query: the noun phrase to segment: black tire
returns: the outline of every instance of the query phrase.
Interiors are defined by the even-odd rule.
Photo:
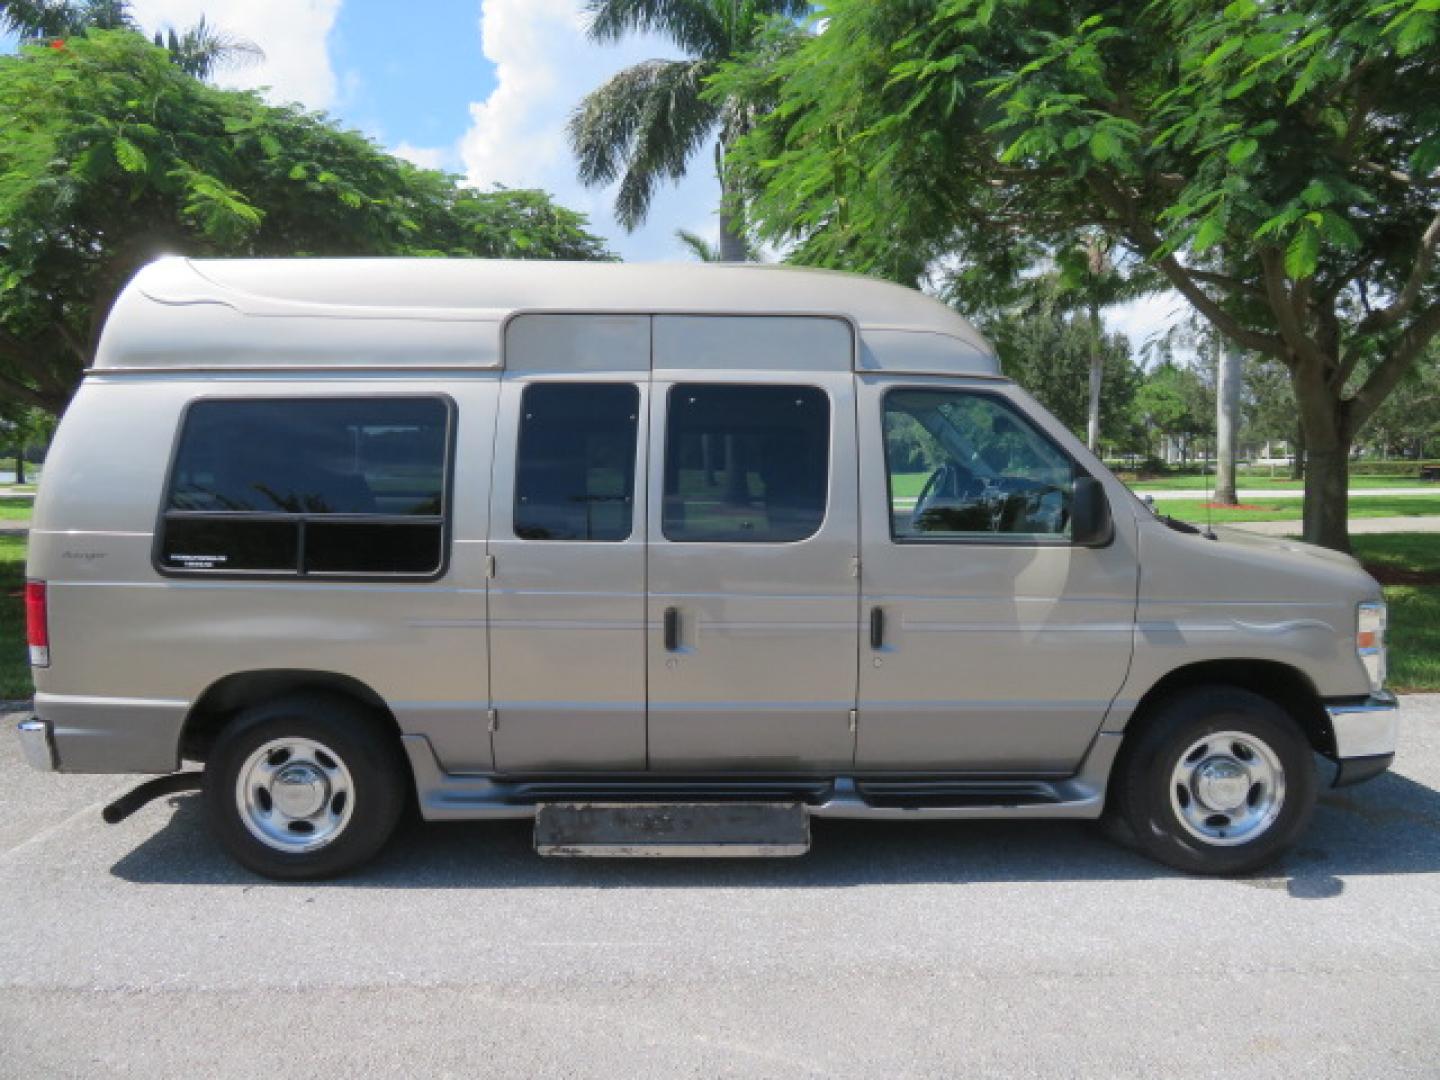
[[[409,786],[404,759],[394,732],[375,712],[347,698],[320,694],[299,694],[243,710],[221,731],[209,753],[204,772],[203,797],[211,830],[229,854],[245,867],[262,876],[279,880],[319,880],[349,872],[375,856],[392,835],[407,800]],[[329,837],[310,850],[277,850],[283,838],[268,843],[252,832],[237,787],[248,761],[270,742],[288,739],[307,740],[323,749],[322,759],[333,759],[344,778],[342,800],[349,800],[348,811]],[[329,813],[332,787],[322,782],[322,804]]]
[[[1304,733],[1285,710],[1267,698],[1237,687],[1213,686],[1183,691],[1160,704],[1123,748],[1111,789],[1114,812],[1138,849],[1163,864],[1194,874],[1240,875],[1265,867],[1289,849],[1308,826],[1317,799],[1317,776],[1313,751]],[[1212,825],[1187,826],[1179,806],[1190,807],[1190,789],[1175,783],[1175,774],[1187,752],[1205,737],[1226,732],[1240,733],[1268,747],[1282,769],[1283,795],[1269,824],[1255,824],[1252,838],[1207,839],[1195,833],[1193,827],[1223,835],[1225,813],[1214,816]],[[1250,812],[1241,804],[1239,816]]]

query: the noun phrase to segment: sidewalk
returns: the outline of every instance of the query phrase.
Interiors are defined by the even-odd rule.
[[[1349,522],[1349,534],[1354,535],[1396,533],[1440,533],[1440,515],[1430,516],[1411,516],[1352,518]],[[1263,521],[1216,523],[1216,527],[1223,525],[1246,531],[1272,536],[1299,536],[1302,523],[1298,520],[1282,520],[1278,521]]]

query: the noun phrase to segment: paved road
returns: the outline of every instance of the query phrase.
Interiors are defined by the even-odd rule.
[[[567,862],[534,857],[523,825],[411,827],[399,849],[359,877],[333,885],[276,887],[237,870],[209,845],[194,795],[154,804],[116,828],[99,823],[98,802],[125,785],[119,778],[53,777],[26,772],[9,737],[0,743],[0,1075],[409,1076],[1093,1076],[1355,1077],[1440,1075],[1440,696],[1407,699],[1405,740],[1397,771],[1363,788],[1327,795],[1303,847],[1274,873],[1235,882],[1184,878],[1111,846],[1086,825],[1009,823],[896,826],[818,822],[811,856],[770,862]]]

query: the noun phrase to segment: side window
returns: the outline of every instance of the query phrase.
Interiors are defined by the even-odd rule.
[[[368,398],[198,401],[187,410],[168,487],[159,546],[160,566],[174,572],[431,576],[441,570],[443,556],[450,405],[440,398]]]
[[[525,386],[522,397],[516,463],[514,534],[528,540],[593,541],[624,541],[632,532],[639,390],[632,384],[574,384],[544,383]]]
[[[818,531],[825,515],[828,485],[829,399],[822,389],[810,386],[750,386],[689,384],[672,387],[669,397],[662,522],[664,536],[671,541],[790,542],[806,539]]]
[[[899,541],[1008,537],[1054,540],[1068,536],[1075,470],[1072,460],[1003,399],[989,394],[947,390],[907,389],[890,391],[884,396],[883,418],[891,510],[892,536]]]

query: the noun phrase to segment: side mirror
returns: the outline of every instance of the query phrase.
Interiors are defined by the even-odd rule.
[[[1072,542],[1078,546],[1098,546],[1109,542],[1113,532],[1113,523],[1109,505],[1102,484],[1093,477],[1082,475],[1075,479],[1071,507],[1071,528]]]

